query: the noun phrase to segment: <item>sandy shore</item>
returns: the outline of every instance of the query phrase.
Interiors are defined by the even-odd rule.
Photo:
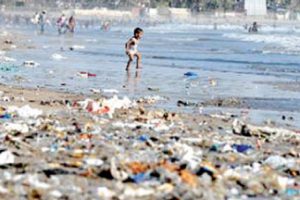
[[[104,97],[98,94],[88,96],[40,89],[19,88],[0,84],[0,146],[0,194],[3,199],[194,199],[217,199],[266,198],[295,199],[299,198],[300,170],[300,130],[279,128],[271,124],[264,126],[253,125],[244,120],[242,115],[222,114],[201,115],[200,112],[185,114],[179,111],[173,112],[155,108],[156,100],[148,97],[137,99]],[[13,45],[22,46],[20,41],[8,34],[0,37],[2,50],[9,50]],[[5,40],[12,40],[14,44],[9,44]]]
[[[26,198],[31,199],[90,199],[94,198],[107,199],[212,199],[239,198],[243,196],[268,197],[296,197],[289,192],[299,192],[295,183],[299,183],[299,152],[300,134],[295,130],[287,130],[274,127],[262,127],[246,124],[233,115],[210,115],[171,113],[163,110],[151,109],[154,101],[147,99],[136,101],[128,100],[93,97],[88,101],[85,96],[50,91],[45,89],[31,89],[17,88],[1,85],[1,116],[0,191],[2,197],[8,199]],[[113,110],[117,105],[121,106]]]

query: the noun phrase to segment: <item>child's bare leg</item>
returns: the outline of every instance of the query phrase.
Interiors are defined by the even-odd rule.
[[[141,67],[141,61],[142,57],[141,53],[137,53],[136,55],[137,59],[137,63],[136,67],[137,69]]]
[[[126,68],[126,71],[128,71],[130,67],[132,60],[133,62],[134,56],[132,54],[128,54],[129,58]]]

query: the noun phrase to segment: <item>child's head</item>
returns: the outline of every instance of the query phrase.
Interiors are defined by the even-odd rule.
[[[142,29],[138,27],[139,28],[135,28],[134,31],[134,37],[138,39],[141,39],[143,35],[143,31],[144,33],[143,29]]]

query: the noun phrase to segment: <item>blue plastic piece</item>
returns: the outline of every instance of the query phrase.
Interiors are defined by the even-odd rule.
[[[184,74],[184,76],[189,77],[198,77],[198,74],[193,72],[188,72]]]
[[[138,140],[142,142],[145,142],[149,140],[149,136],[147,135],[142,135],[138,137]]]
[[[10,114],[6,113],[5,114],[0,116],[1,119],[11,119],[12,117]]]
[[[131,178],[133,181],[133,182],[138,184],[148,180],[150,179],[150,174],[148,173],[141,173],[131,176]]]
[[[253,147],[249,145],[241,144],[242,145],[235,144],[231,146],[233,147],[232,148],[236,150],[236,151],[240,153],[244,153],[248,151],[249,150],[253,149]]]

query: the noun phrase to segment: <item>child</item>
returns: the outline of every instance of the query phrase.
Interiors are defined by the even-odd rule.
[[[138,46],[139,42],[143,35],[143,30],[140,28],[136,28],[134,31],[134,36],[127,42],[125,46],[126,50],[126,54],[128,55],[129,59],[127,64],[126,71],[128,71],[130,67],[131,63],[134,59],[134,57],[137,57],[137,65],[136,67],[137,69],[140,68],[141,58],[141,54],[142,53],[138,52]]]

